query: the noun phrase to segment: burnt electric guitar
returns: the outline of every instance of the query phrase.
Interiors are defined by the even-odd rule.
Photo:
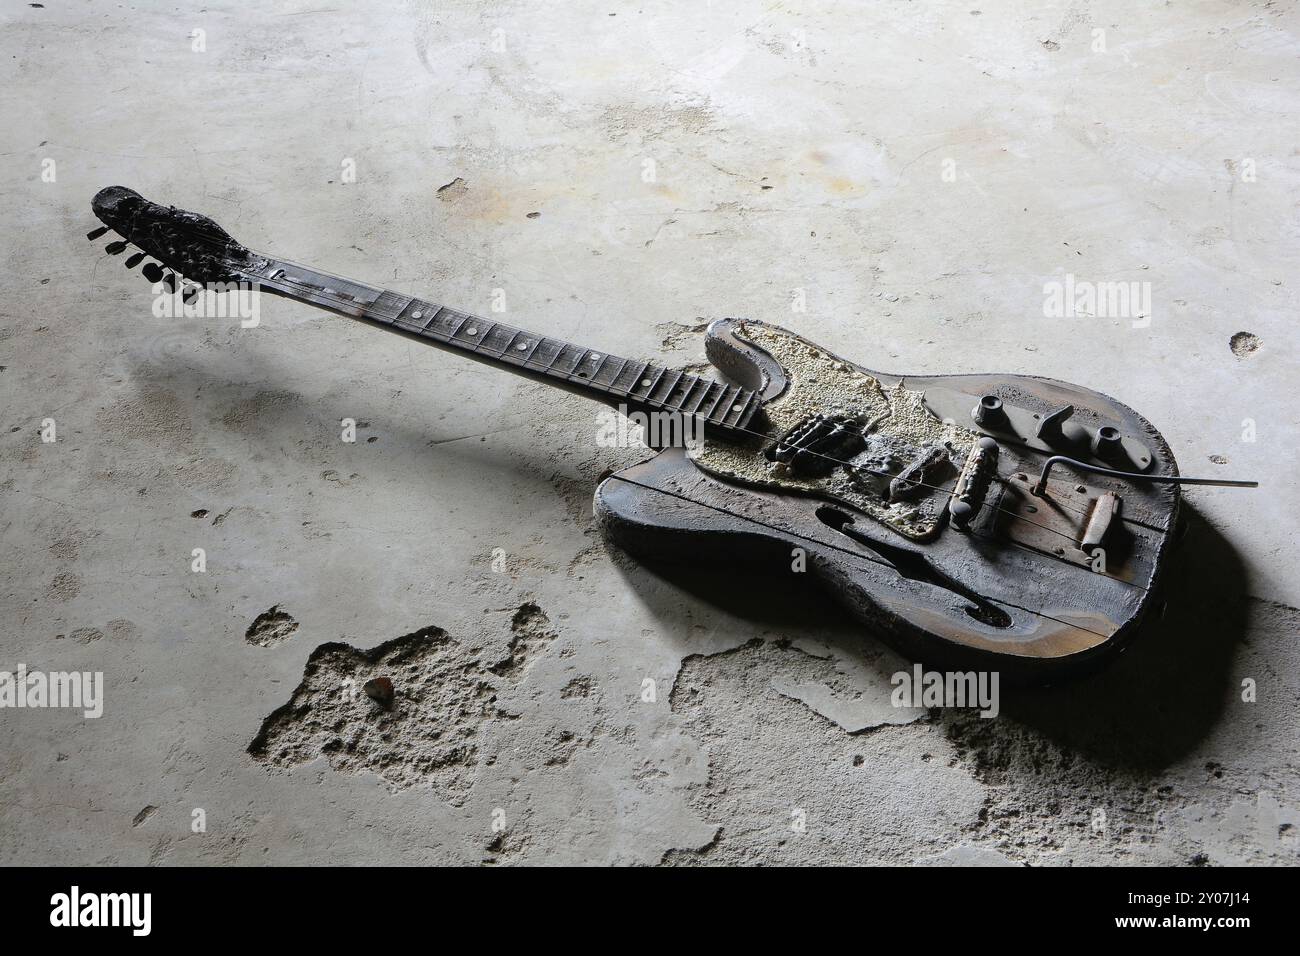
[[[715,562],[755,561],[785,573],[801,569],[904,653],[937,666],[999,670],[1009,677],[1049,678],[1119,647],[1153,604],[1175,533],[1181,482],[1246,486],[1255,484],[1179,477],[1173,455],[1159,432],[1135,411],[1103,394],[1058,381],[1019,375],[903,376],[868,370],[783,329],[754,320],[720,319],[708,326],[706,347],[720,380],[585,348],[249,251],[207,217],[156,204],[123,187],[108,187],[93,197],[94,214],[122,237],[107,248],[139,266],[150,280],[197,293],[198,285],[245,283],[636,412],[680,416],[703,429],[704,441],[663,450],[649,461],[607,477],[595,491],[595,513],[612,540],[634,554]]]

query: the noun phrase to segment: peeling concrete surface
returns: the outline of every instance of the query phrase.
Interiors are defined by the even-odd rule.
[[[263,647],[270,647],[289,639],[298,628],[298,622],[289,614],[277,605],[259,615],[250,625],[245,634],[245,639],[248,643]]]
[[[1297,863],[1300,859],[1300,603],[1296,418],[1295,124],[1300,102],[1300,13],[1263,0],[1139,7],[1113,0],[1011,4],[990,10],[914,2],[802,10],[745,0],[712,6],[657,0],[637,7],[503,3],[258,5],[217,1],[198,9],[143,3],[130,10],[16,6],[3,12],[0,103],[10,133],[0,286],[0,667],[103,672],[104,716],[66,709],[0,710],[0,862],[76,864],[395,863],[700,865],[749,862],[1005,865]],[[596,479],[641,453],[597,447],[598,411],[580,400],[288,302],[262,302],[261,323],[156,317],[148,284],[86,240],[93,192],[114,182],[211,216],[252,247],[439,301],[603,349],[686,365],[702,361],[701,325],[721,315],[763,318],[884,372],[1006,371],[1059,377],[1115,395],[1157,423],[1187,472],[1260,479],[1259,492],[1195,488],[1167,611],[1109,668],[1067,686],[1004,693],[999,717],[892,707],[890,675],[909,666],[796,580],[761,581],[725,568],[647,568],[605,548],[591,520]],[[1150,282],[1151,319],[1044,316],[1044,284],[1064,279]],[[394,680],[391,709],[359,691],[374,676]]]
[[[290,699],[268,717],[247,751],[257,760],[288,769],[324,756],[336,771],[377,773],[394,790],[425,785],[452,803],[462,802],[478,768],[479,739],[485,724],[494,717],[495,689],[475,659],[438,628],[426,628],[362,652],[343,644],[323,644],[314,650],[306,666],[303,680]],[[393,700],[386,705],[361,692],[369,681],[386,679],[394,686]]]

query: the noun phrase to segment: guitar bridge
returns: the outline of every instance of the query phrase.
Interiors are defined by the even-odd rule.
[[[1127,578],[1130,572],[1125,565],[1132,543],[1128,539],[1121,520],[1123,498],[1111,491],[1105,491],[1067,480],[1049,480],[1042,496],[1033,494],[1035,477],[1018,472],[1006,479],[1007,492],[1002,496],[1001,507],[1003,511],[1002,534],[1016,543],[1075,565],[1114,577]]]

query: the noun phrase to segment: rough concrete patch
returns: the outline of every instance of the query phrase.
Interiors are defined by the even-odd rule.
[[[237,402],[224,413],[221,420],[223,425],[232,431],[243,434],[254,434],[262,424],[261,419],[269,413],[295,403],[302,397],[296,392],[276,389],[260,390],[251,397]]]
[[[441,201],[448,202],[454,202],[462,198],[468,191],[468,184],[462,177],[456,177],[451,181],[438,188],[435,193]]]
[[[189,444],[192,439],[192,425],[185,407],[173,393],[155,385],[145,385],[137,394],[122,398],[97,414],[97,423],[103,434],[120,438],[135,439],[170,448],[174,450]]]
[[[571,679],[561,690],[560,695],[561,699],[586,698],[592,694],[595,688],[593,679],[589,676],[584,675]]]
[[[624,105],[606,107],[599,120],[614,140],[634,134],[645,140],[661,137],[672,132],[680,132],[696,136],[714,127],[714,115],[706,106],[696,105],[632,107]]]
[[[416,786],[427,786],[455,804],[461,803],[470,787],[479,761],[479,741],[483,723],[495,713],[495,690],[478,662],[440,628],[430,626],[364,651],[342,643],[326,643],[313,651],[304,669],[303,680],[288,702],[269,715],[247,750],[256,760],[288,769],[324,756],[334,769],[353,773],[370,772],[381,776],[393,792]],[[362,686],[373,677],[390,677],[396,690],[391,706],[383,708],[360,691]]]
[[[1252,865],[1294,862],[1294,850],[1279,827],[1293,818],[1300,821],[1300,810],[1290,798],[1297,728],[1296,635],[1300,630],[1300,610],[1281,603],[1246,597],[1242,603],[1252,640],[1236,658],[1226,687],[1213,674],[1173,662],[1149,661],[1121,709],[1090,706],[1087,683],[1059,688],[1023,706],[1024,722],[1007,709],[997,720],[983,720],[969,712],[940,711],[936,719],[955,748],[958,763],[986,788],[987,802],[967,836],[971,842],[1032,865],[1080,860],[1198,865],[1207,862]],[[1225,713],[1248,713],[1248,721],[1224,722],[1232,730],[1210,731],[1187,752],[1169,742],[1170,733],[1153,723],[1174,706],[1169,699],[1202,697],[1223,694]],[[1234,612],[1211,610],[1208,605],[1181,612],[1210,630],[1226,631],[1241,626]],[[1258,683],[1258,700],[1243,701],[1242,677]],[[1168,697],[1147,687],[1177,687]],[[1259,766],[1276,768],[1261,776]]]
[[[1234,334],[1230,339],[1229,345],[1232,352],[1237,358],[1244,358],[1254,353],[1259,347],[1261,343],[1259,337],[1252,333],[1243,331]]]
[[[135,636],[139,633],[139,629],[134,622],[126,619],[115,619],[108,622],[105,627],[106,635],[114,639],[127,639]]]
[[[505,862],[524,853],[531,843],[531,836],[524,832],[517,833],[509,830],[502,830],[489,843],[486,848],[490,856],[484,859],[483,864],[490,865]]]
[[[895,725],[910,723],[925,716],[924,708],[894,708],[887,693],[876,696],[865,695],[845,681],[842,674],[836,673],[828,680],[789,680],[779,676],[773,678],[771,684],[778,693],[803,704],[816,713],[833,722],[850,734],[890,724]]]
[[[80,552],[81,536],[73,533],[61,537],[49,546],[49,553],[59,561],[75,561],[78,557]]]
[[[1300,851],[1300,809],[1280,803],[1270,792],[1234,796],[1220,805],[1196,802],[1187,805],[1170,814],[1180,831],[1184,830],[1203,849],[1187,858],[1190,865],[1245,865],[1294,864]]]
[[[76,628],[70,632],[69,637],[75,642],[87,645],[104,637],[104,632],[97,628],[90,627]]]
[[[516,683],[521,680],[532,662],[556,637],[548,618],[538,605],[530,602],[523,605],[516,611],[511,623],[512,636],[506,656],[490,668],[492,673],[505,677]]]
[[[69,572],[59,572],[54,577],[46,592],[46,596],[52,600],[60,602],[70,601],[80,593],[82,582],[79,575]]]
[[[656,324],[655,328],[656,332],[662,335],[661,347],[667,350],[679,349],[685,345],[695,345],[699,350],[703,348],[703,334],[708,327],[709,321],[700,321],[692,323],[685,323],[673,321]]]
[[[688,866],[714,862],[712,858],[724,838],[725,828],[719,826],[709,841],[697,847],[687,848],[669,848],[663,855],[660,862],[660,866]]]
[[[1016,861],[1040,863],[1056,857],[1069,857],[1083,844],[1104,842],[1094,834],[1094,814],[1104,811],[1107,850],[1119,859],[1153,838],[1158,813],[1170,802],[1169,790],[1160,790],[1155,777],[1126,773],[1079,756],[1034,729],[1008,719],[986,720],[970,714],[944,710],[939,716],[963,766],[988,788],[988,800],[970,834],[981,844],[986,844]]]
[[[530,812],[525,811],[520,819],[508,823],[502,820],[504,827],[496,830],[484,849],[486,854],[480,862],[484,865],[495,865],[510,862],[527,852],[533,841],[529,825]]]
[[[706,822],[724,829],[708,845],[673,849],[662,858],[666,865],[719,864],[910,863],[919,856],[937,853],[976,818],[985,798],[979,785],[945,762],[917,758],[917,744],[932,735],[937,753],[948,750],[929,725],[881,728],[869,734],[852,735],[816,712],[776,690],[775,683],[834,685],[844,679],[830,660],[816,657],[786,643],[754,640],[736,649],[712,655],[691,655],[684,659],[669,698],[672,711],[682,722],[682,732],[698,741],[707,754],[709,771],[705,783],[687,785],[688,803]]]
[[[288,639],[299,627],[298,622],[277,604],[258,616],[247,629],[245,639],[248,643],[263,647],[274,646]]]

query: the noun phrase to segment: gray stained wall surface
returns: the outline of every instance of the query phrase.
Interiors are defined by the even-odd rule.
[[[0,35],[6,173],[0,282],[0,670],[102,672],[102,717],[70,709],[0,709],[0,863],[314,863],[1295,863],[1300,845],[1296,292],[1300,16],[1290,4],[1059,2],[784,5],[756,2],[333,4],[211,2],[199,7],[9,5]],[[1260,479],[1260,490],[1194,489],[1167,610],[1112,667],[1067,687],[1003,693],[1000,714],[892,707],[890,676],[909,665],[822,600],[727,569],[648,569],[603,546],[589,504],[597,476],[644,453],[598,445],[599,406],[290,302],[262,300],[258,323],[155,315],[150,287],[86,239],[92,194],[113,183],[213,217],[249,246],[352,277],[614,352],[683,365],[701,363],[703,324],[724,314],[765,318],[879,370],[938,374],[1002,370],[1058,377],[1116,395],[1161,428],[1186,473]],[[1138,283],[1128,313],[1055,314],[1051,299],[1066,284]],[[361,690],[382,675],[397,689],[387,709]]]

